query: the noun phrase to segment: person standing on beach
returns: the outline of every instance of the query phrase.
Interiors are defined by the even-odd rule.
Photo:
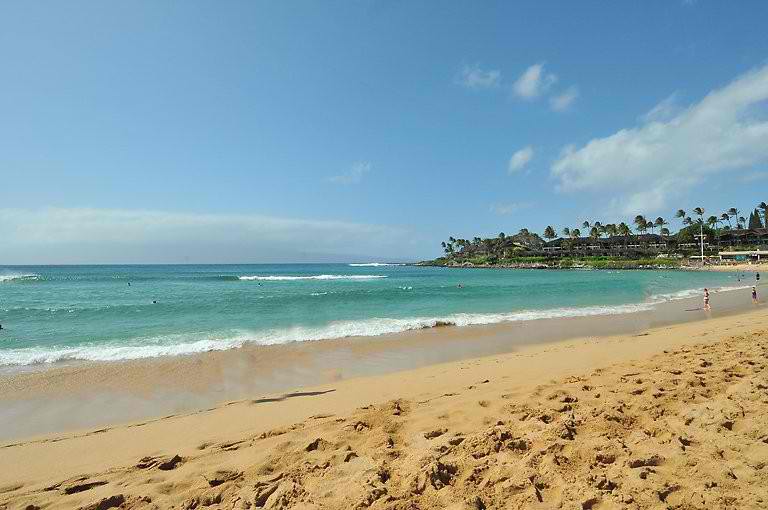
[[[757,294],[756,287],[753,286],[751,296],[752,294],[752,300],[754,304],[757,304],[758,302],[758,298]]]
[[[710,301],[710,297],[709,292],[707,288],[705,288],[704,291],[704,310],[708,311],[711,310]]]

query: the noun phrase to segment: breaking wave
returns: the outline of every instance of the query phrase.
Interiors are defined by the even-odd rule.
[[[351,267],[376,267],[397,266],[403,266],[406,264],[398,263],[387,263],[374,262],[370,263],[353,263],[347,264]]]
[[[5,273],[0,275],[0,283],[16,281],[28,281],[37,280],[39,277],[39,275],[32,273]]]
[[[36,347],[0,350],[0,366],[13,366],[42,364],[69,361],[116,361],[191,354],[232,349],[246,344],[263,345],[275,345],[305,341],[326,340],[353,337],[370,337],[416,330],[450,326],[486,325],[506,322],[527,321],[543,319],[624,314],[652,310],[653,303],[643,304],[519,311],[506,313],[460,313],[438,317],[390,318],[378,318],[356,321],[337,321],[318,327],[298,327],[261,331],[242,331],[235,334],[211,335],[205,338],[189,341],[187,336],[175,335],[150,339],[71,346]]]
[[[261,276],[257,275],[249,276],[239,276],[239,280],[251,281],[255,280],[262,281],[289,281],[312,280],[369,280],[387,278],[387,275],[343,275],[321,274],[322,275],[302,276],[285,276],[271,275]]]

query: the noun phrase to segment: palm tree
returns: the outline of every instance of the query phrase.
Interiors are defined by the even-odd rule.
[[[767,202],[762,202],[758,205],[758,209],[762,211],[763,221],[763,226],[768,229],[768,204],[765,203]]]
[[[576,238],[580,238],[581,236],[581,231],[577,228],[573,228],[575,229],[571,230],[571,237],[575,239]]]
[[[693,220],[688,216],[683,219],[682,223],[687,226],[693,225]]]
[[[617,234],[624,237],[624,243],[626,248],[628,243],[628,239],[632,232],[629,226],[625,222],[621,222],[616,229]]]
[[[582,227],[585,229],[589,229],[590,228],[590,224],[589,221],[585,221],[582,223]]]
[[[633,223],[637,226],[638,230],[644,230],[647,222],[644,216],[642,215],[638,215],[634,218]]]
[[[547,226],[544,231],[543,235],[545,239],[551,240],[557,237],[557,235],[553,227],[551,226]]]
[[[566,228],[563,228],[562,233],[563,237],[569,237],[571,236],[571,232],[569,228],[568,227],[564,227]]]
[[[700,222],[703,222],[703,216],[705,212],[705,210],[704,209],[700,207],[696,207],[693,211],[698,217],[699,215]]]
[[[592,226],[591,231],[590,229],[589,237],[595,240],[599,239],[601,234],[599,228],[595,226]]]
[[[654,233],[655,225],[655,223],[654,222],[649,220],[649,221],[646,222],[645,227],[648,229],[650,229],[652,234]]]
[[[670,233],[669,229],[665,227],[662,227],[660,231],[660,233],[662,236],[663,237],[669,237]]]
[[[737,221],[736,229],[740,228],[739,216],[739,212],[740,212],[737,208],[733,207],[726,211],[729,217],[735,217]]]
[[[682,221],[684,225],[684,220],[686,217],[686,211],[682,209],[678,209],[676,213],[675,212],[675,217],[681,220]]]
[[[728,227],[730,230],[731,226],[731,222],[729,214],[726,212],[725,212],[721,214],[720,218],[721,222],[723,221],[727,221],[728,223]]]
[[[637,215],[633,221],[636,226],[637,230],[641,233],[645,233],[647,230],[647,226],[648,222],[647,221],[643,215]]]
[[[654,221],[655,226],[660,228],[660,234],[663,238],[664,236],[663,231],[664,229],[668,224],[665,219],[661,217],[657,217]]]
[[[746,228],[746,220],[744,217],[740,216],[738,219],[737,224],[737,228]]]

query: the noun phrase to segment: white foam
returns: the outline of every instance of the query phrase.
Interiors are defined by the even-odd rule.
[[[259,275],[247,276],[240,276],[239,280],[250,281],[256,280],[261,281],[289,281],[312,280],[368,280],[386,278],[388,277],[385,275],[342,275],[320,274],[322,275],[300,276],[290,276],[268,275],[263,276]]]
[[[497,323],[557,318],[624,314],[652,310],[653,303],[644,304],[532,310],[504,313],[453,314],[440,317],[388,318],[376,318],[358,321],[336,321],[320,327],[298,327],[257,332],[242,331],[226,338],[209,338],[186,342],[182,334],[128,343],[90,344],[72,347],[60,346],[0,350],[0,366],[40,364],[74,360],[93,361],[116,361],[191,354],[230,349],[249,343],[260,345],[276,345],[294,342],[324,340],[351,337],[377,336],[446,325],[464,326],[493,324]]]
[[[699,297],[703,297],[704,286],[700,288],[688,289],[670,293],[666,293],[656,294],[649,296],[648,301],[655,304],[679,300]],[[710,287],[709,289],[711,293],[722,292],[726,292],[738,290],[742,290],[751,288],[750,284],[745,286],[718,287],[716,288]]]
[[[353,263],[347,264],[351,267],[376,267],[397,266],[403,266],[406,264],[396,263],[387,263],[374,262],[370,263]]]
[[[35,280],[40,276],[33,273],[6,273],[4,274],[0,274],[0,283],[12,281],[17,280]]]

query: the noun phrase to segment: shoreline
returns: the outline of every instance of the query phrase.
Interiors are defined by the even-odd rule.
[[[699,506],[722,507],[726,501],[740,508],[759,508],[768,498],[759,459],[768,460],[768,446],[754,440],[767,430],[764,399],[749,397],[756,383],[765,380],[764,354],[768,348],[768,313],[761,307],[750,312],[649,329],[640,334],[582,338],[523,347],[514,352],[449,362],[391,374],[343,380],[287,392],[225,403],[208,409],[139,422],[0,444],[0,504],[74,507],[113,501],[159,508],[248,503],[266,508],[332,508],[381,503],[464,509],[499,508],[512,501],[521,506],[572,501],[596,508],[599,503],[622,507],[643,508],[694,500]],[[709,444],[723,452],[719,458]]]
[[[754,308],[745,290],[713,293],[714,312],[707,314],[700,309],[700,298],[673,300],[629,313],[538,319],[481,325],[436,327],[370,337],[356,337],[265,346],[247,345],[227,350],[133,360],[76,362],[54,367],[45,367],[0,375],[0,441],[18,437],[100,426],[213,407],[222,402],[368,376],[378,376],[492,355],[512,353],[532,346],[553,344],[575,338],[639,334],[649,329],[743,313]]]

